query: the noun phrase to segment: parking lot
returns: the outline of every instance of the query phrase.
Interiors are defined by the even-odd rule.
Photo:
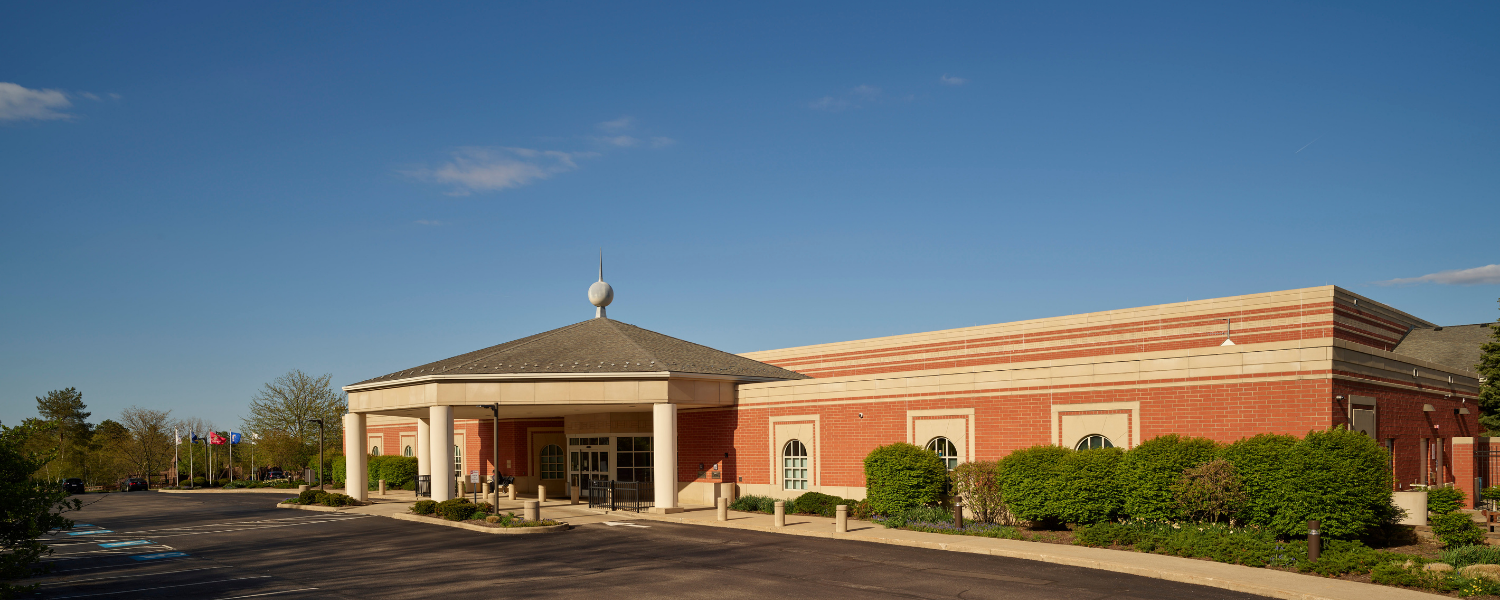
[[[1011,598],[1064,599],[1141,598],[1256,598],[1245,594],[1128,575],[1014,559],[868,543],[646,521],[626,525],[586,524],[566,533],[542,535],[495,535],[380,517],[276,509],[277,496],[260,493],[181,494],[139,493],[82,495],[89,506],[75,516],[80,528],[55,537],[54,575],[41,579],[43,598],[153,598],[178,595],[214,599],[251,598],[431,598],[436,597],[569,598],[606,593],[611,598],[761,598],[780,597],[857,598]]]

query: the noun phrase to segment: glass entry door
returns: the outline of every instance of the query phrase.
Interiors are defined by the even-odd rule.
[[[572,486],[580,486],[582,481],[607,481],[611,479],[610,436],[598,437],[569,438],[569,479]]]

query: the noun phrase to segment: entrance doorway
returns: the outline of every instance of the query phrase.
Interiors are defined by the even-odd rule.
[[[568,439],[569,451],[569,485],[576,487],[581,485],[581,481],[607,481],[611,479],[610,464],[610,436],[602,437],[577,437]]]

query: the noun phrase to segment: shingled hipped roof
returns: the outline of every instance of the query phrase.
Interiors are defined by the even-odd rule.
[[[1481,358],[1483,345],[1495,340],[1490,323],[1420,329],[1414,329],[1407,334],[1394,350],[1396,354],[1404,355],[1434,363],[1474,372]]]
[[[608,318],[596,318],[476,351],[363,381],[353,385],[360,385],[434,375],[463,375],[549,373],[617,373],[670,371],[776,379],[808,379],[806,375],[668,336]]]

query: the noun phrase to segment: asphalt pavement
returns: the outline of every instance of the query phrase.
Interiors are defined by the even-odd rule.
[[[42,578],[41,599],[191,597],[199,599],[300,598],[754,598],[1078,599],[1200,599],[1259,598],[1248,594],[1125,574],[1009,558],[856,541],[815,538],[653,521],[584,524],[564,533],[533,535],[495,535],[382,517],[276,509],[279,497],[248,493],[200,495],[138,492],[81,496],[88,506],[72,516],[80,527],[52,538],[54,575]]]

